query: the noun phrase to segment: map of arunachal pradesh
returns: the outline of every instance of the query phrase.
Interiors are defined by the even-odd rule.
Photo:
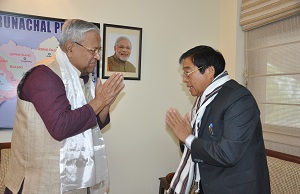
[[[16,103],[17,87],[25,72],[32,68],[35,63],[47,57],[51,57],[56,50],[61,32],[61,27],[64,20],[58,19],[34,16],[12,13],[0,11],[0,116],[0,128],[12,128],[13,126]]]

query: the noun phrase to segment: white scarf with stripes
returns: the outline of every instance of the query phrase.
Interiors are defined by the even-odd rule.
[[[185,146],[185,148],[178,168],[176,171],[169,188],[167,192],[168,194],[172,193],[179,194],[189,194],[192,188],[191,188],[194,182],[200,183],[200,172],[197,165],[192,161],[190,150]],[[198,129],[201,125],[201,120],[206,108],[216,96],[223,85],[225,83],[230,80],[230,78],[226,70],[216,77],[210,85],[206,89],[201,97],[198,97],[193,108],[191,112],[191,126],[193,129],[193,133],[196,138],[198,137]],[[199,185],[196,191],[199,192]],[[200,103],[200,107],[196,106]]]

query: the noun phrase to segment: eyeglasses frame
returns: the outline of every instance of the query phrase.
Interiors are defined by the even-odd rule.
[[[76,44],[88,50],[91,54],[95,56],[95,55],[99,54],[100,56],[102,49],[102,47],[101,47],[97,49],[93,49],[86,47],[81,44],[77,42],[73,42]]]
[[[194,70],[193,70],[190,72],[183,72],[182,76],[181,74],[182,78],[189,78],[190,75],[198,70],[200,70],[204,67],[202,66],[198,68]]]

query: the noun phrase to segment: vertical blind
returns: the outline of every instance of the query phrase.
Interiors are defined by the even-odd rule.
[[[291,16],[300,12],[300,0],[242,0],[242,6],[241,11],[240,24],[245,32],[246,31],[268,24]]]
[[[300,156],[300,13],[289,17],[245,32],[245,54],[247,87],[253,94],[258,102],[261,113],[262,124],[266,148],[294,155]]]

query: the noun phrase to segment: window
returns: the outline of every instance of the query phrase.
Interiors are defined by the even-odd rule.
[[[260,109],[266,148],[294,155],[300,156],[300,13],[288,18],[245,32],[245,39],[246,72],[247,88],[252,92],[256,99]]]

